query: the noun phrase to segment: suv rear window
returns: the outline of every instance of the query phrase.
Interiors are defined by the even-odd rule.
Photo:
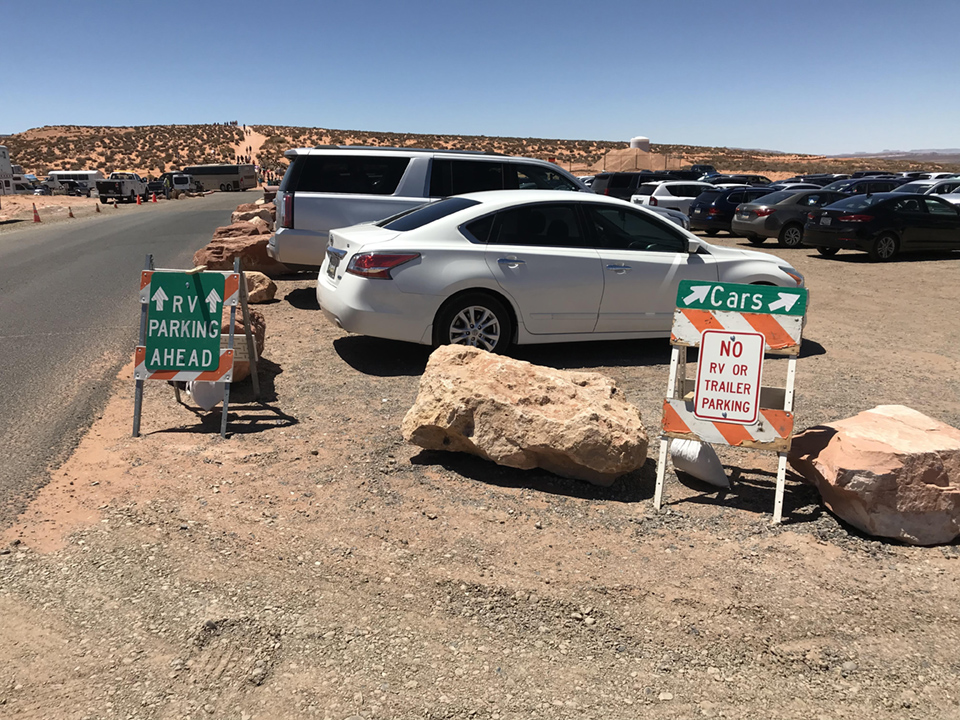
[[[504,189],[503,163],[471,160],[434,159],[432,166],[429,193],[431,197],[444,197],[474,192]]]
[[[283,180],[291,179],[292,187],[284,187],[284,191],[357,194],[390,195],[396,191],[409,162],[409,158],[348,155],[299,155]]]
[[[374,224],[389,230],[398,231],[407,231],[416,229],[466,208],[479,204],[476,200],[454,197],[422,205]]]

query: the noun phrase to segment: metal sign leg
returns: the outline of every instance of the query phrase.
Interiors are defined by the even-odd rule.
[[[774,512],[773,519],[773,524],[779,524],[782,519],[783,504],[785,487],[785,478],[787,459],[787,453],[782,452],[778,454],[778,462],[777,481]]]
[[[662,436],[660,446],[654,502],[655,509],[659,511],[661,509],[662,501],[663,488],[665,477],[667,458],[671,442],[671,438],[663,437]]]
[[[144,381],[142,378],[137,378],[135,382],[135,396],[134,415],[132,437],[139,437],[142,408]],[[143,346],[145,343],[148,303],[141,303],[141,313],[138,346]],[[145,270],[153,270],[153,258],[152,254],[147,254],[145,260]]]

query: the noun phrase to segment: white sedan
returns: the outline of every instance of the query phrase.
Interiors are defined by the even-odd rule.
[[[466,194],[444,199],[380,221],[331,231],[327,252],[318,276],[317,297],[325,316],[347,332],[430,345],[460,343],[502,352],[511,345],[594,340],[669,337],[679,283],[684,279],[796,287],[804,283],[802,276],[786,262],[767,253],[714,246],[643,208],[610,197],[548,191],[510,190]]]
[[[635,204],[663,207],[679,211],[688,214],[692,202],[704,191],[716,189],[716,186],[706,182],[690,181],[661,181],[641,184],[638,188],[637,193],[632,196],[630,201]]]

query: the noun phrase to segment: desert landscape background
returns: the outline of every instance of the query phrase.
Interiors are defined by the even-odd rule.
[[[642,153],[628,147],[628,141],[611,141],[380,132],[272,125],[244,125],[208,124],[204,125],[158,125],[129,127],[45,126],[0,138],[0,142],[9,148],[13,160],[27,171],[41,177],[53,170],[99,169],[105,173],[123,169],[151,177],[192,164],[232,161],[238,155],[250,154],[268,170],[282,171],[288,164],[282,153],[289,148],[331,144],[460,149],[533,157],[553,161],[578,175],[602,171],[641,168],[654,164]],[[833,157],[736,148],[652,143],[651,155],[664,156],[684,167],[695,163],[712,164],[720,171],[756,172],[777,180],[800,173],[832,172],[847,173],[862,169],[960,171],[956,155],[896,155]]]

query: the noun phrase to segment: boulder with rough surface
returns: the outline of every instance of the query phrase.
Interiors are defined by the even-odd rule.
[[[238,222],[216,228],[213,235],[213,239],[228,237],[249,236],[254,235],[269,234],[269,231],[262,230],[262,226],[247,222]]]
[[[266,224],[269,231],[273,231],[273,219],[269,209],[264,207],[254,211],[236,211],[231,214],[231,223],[234,224],[254,221],[254,219],[260,220]]]
[[[960,430],[904,406],[892,405],[876,407],[849,418],[806,430],[793,439],[789,459],[792,466],[807,480],[817,487],[827,507],[842,519],[870,535],[894,538],[916,545],[930,545],[950,542],[960,535]]]
[[[278,288],[275,282],[261,272],[256,271],[244,272],[246,280],[248,295],[248,303],[255,304],[268,302],[274,299]]]
[[[248,308],[250,315],[250,326],[257,352],[258,358],[262,356],[265,340],[265,317],[259,310]],[[250,376],[250,363],[246,361],[235,361],[234,368],[233,383],[239,382]],[[235,326],[235,336],[234,343],[235,347],[246,343],[244,331],[244,324],[241,311],[238,305]],[[229,334],[230,309],[224,308],[221,330],[222,334]]]
[[[246,271],[258,271],[270,276],[282,275],[290,272],[286,266],[276,261],[267,254],[267,246],[270,235],[250,235],[228,236],[216,237],[206,246],[195,253],[193,261],[195,266],[204,265],[211,270],[233,270],[235,257],[240,257],[242,268]]]
[[[402,422],[404,439],[425,449],[467,452],[506,466],[524,469],[541,468],[556,474],[607,486],[620,476],[640,468],[646,460],[648,441],[638,409],[626,401],[613,380],[599,373],[564,371],[538,366],[466,346],[452,345],[440,347],[432,353],[421,381],[417,400]]]

